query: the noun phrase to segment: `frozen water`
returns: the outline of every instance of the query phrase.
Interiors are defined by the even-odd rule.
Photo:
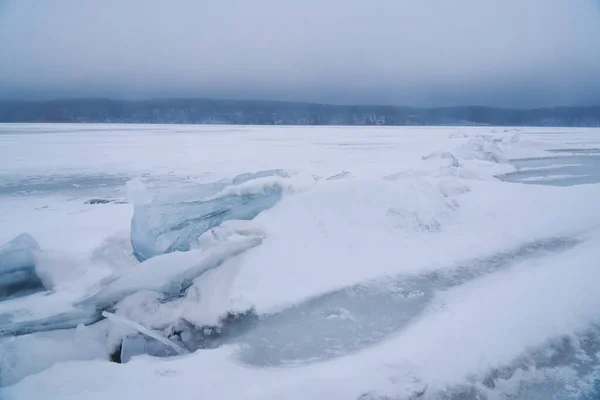
[[[572,148],[568,149],[550,149],[547,151],[554,153],[559,153],[575,155],[600,155],[600,148]]]
[[[490,128],[441,128],[179,127],[42,125],[1,128],[43,134],[0,134],[0,209],[0,239],[5,242],[26,231],[39,242],[30,264],[49,290],[0,300],[0,370],[2,399],[158,398],[211,398],[444,399],[593,398],[598,372],[598,239],[600,190],[597,170],[600,141],[597,130],[525,129],[518,133]],[[130,204],[124,204],[124,180],[139,176],[129,184]],[[125,364],[118,366],[107,360],[117,353]],[[179,355],[183,349],[196,352],[182,357],[154,358]],[[544,185],[519,185],[503,180]]]
[[[105,311],[101,314],[112,322],[123,325],[129,327],[150,338],[160,343],[164,346],[169,348],[177,354],[180,355],[187,354],[187,350],[186,350],[174,342],[165,337],[164,337],[137,323],[118,316],[114,314]]]
[[[77,308],[70,307],[69,311],[61,312],[51,316],[27,318],[28,308],[17,309],[11,312],[0,312],[0,337],[9,335],[13,335],[17,336],[39,332],[43,332],[74,328],[80,324],[89,325],[101,319],[100,312],[93,307]],[[34,299],[43,304],[45,298],[41,297]]]
[[[0,246],[0,299],[16,295],[23,295],[44,289],[43,283],[39,278],[36,272],[36,268],[35,253],[39,250],[39,246],[35,239],[28,234],[22,234],[4,245]]]
[[[120,358],[120,363],[128,363],[134,356],[143,355],[148,355],[156,357],[167,357],[179,355],[182,353],[175,350],[170,346],[167,346],[162,342],[148,336],[137,334],[139,335],[128,335],[123,338],[121,347]]]
[[[260,244],[264,237],[262,232],[250,231],[237,232],[233,230],[224,238],[212,238],[212,232],[208,232],[202,237],[200,242],[205,244],[204,249],[191,250],[187,252],[174,252],[155,257],[130,268],[122,275],[102,289],[98,294],[82,302],[86,304],[100,304],[111,305],[129,295],[142,290],[152,290],[172,296],[178,295],[185,291],[192,283],[195,278],[206,271],[217,267],[227,259],[245,251]]]
[[[264,232],[243,221],[226,221],[221,227],[215,228],[200,237],[203,249],[165,254],[131,266],[114,278],[97,280],[92,273],[91,282],[81,279],[73,283],[80,286],[74,290],[71,285],[47,294],[43,293],[9,302],[0,303],[0,336],[9,334],[18,335],[60,329],[73,328],[79,324],[91,324],[101,319],[101,312],[113,306],[121,300],[132,294],[147,290],[159,292],[170,298],[182,296],[198,275],[217,267],[226,260],[260,244],[264,238]],[[166,323],[176,321],[178,313],[174,313]],[[41,312],[31,312],[32,307],[46,310]],[[88,277],[95,268],[87,267]],[[93,290],[100,282],[105,282],[99,289]],[[143,315],[147,310],[134,310]],[[92,289],[91,295],[86,294]],[[73,270],[66,269],[72,274]],[[58,266],[65,266],[64,262]]]
[[[176,251],[186,251],[194,247],[194,243],[203,233],[227,220],[250,220],[261,212],[273,206],[280,200],[283,188],[275,181],[265,181],[260,178],[283,176],[282,171],[272,171],[261,171],[253,174],[247,173],[234,177],[230,186],[222,184],[203,185],[198,188],[187,189],[187,193],[178,193],[178,197],[186,199],[178,202],[171,191],[162,200],[159,195],[151,199],[140,197],[139,193],[132,194],[139,199],[134,201],[134,213],[131,225],[131,240],[137,260],[143,261],[155,256]],[[263,186],[259,190],[235,193],[237,188],[255,179],[258,184]]]
[[[250,364],[265,366],[311,362],[346,355],[383,340],[387,336],[403,328],[426,308],[436,292],[460,285],[484,275],[493,273],[528,259],[568,249],[576,245],[578,240],[566,238],[554,238],[529,243],[511,251],[480,259],[449,269],[444,269],[413,277],[401,276],[364,283],[326,294],[277,313],[263,316],[253,329],[233,341],[244,343],[240,358]],[[306,331],[307,326],[314,327]]]
[[[18,236],[9,242],[1,246],[0,247],[0,274],[3,274],[26,267],[34,267],[35,265],[34,252],[39,250],[39,245],[31,235],[25,233]]]
[[[540,400],[552,399],[559,400],[588,400],[597,399],[600,394],[600,328],[595,323],[590,329],[575,335],[559,337],[546,345],[528,352],[513,363],[496,369],[478,379],[476,384],[449,388],[439,393],[429,393],[423,398],[432,398],[441,400],[488,399],[513,400],[523,399]]]
[[[102,338],[102,332],[97,332],[90,328],[80,325],[74,329],[66,330],[56,330],[52,332],[34,334],[15,337],[0,342],[0,386],[13,384],[27,376],[45,370],[57,362],[69,360],[88,360],[95,359],[106,360],[107,356],[105,347]]]
[[[513,164],[519,169],[515,172],[507,174],[501,177],[504,181],[559,186],[570,186],[584,184],[600,183],[600,155],[590,153],[586,150],[576,151],[578,149],[567,150],[575,154],[571,156],[563,156],[514,160]]]
[[[25,180],[22,176],[6,175],[0,175],[0,196],[14,195],[23,196],[40,196],[59,193],[66,195],[74,195],[92,190],[98,193],[112,194],[122,188],[125,182],[132,178],[125,175],[97,174],[73,174],[75,175],[44,176],[28,176]]]

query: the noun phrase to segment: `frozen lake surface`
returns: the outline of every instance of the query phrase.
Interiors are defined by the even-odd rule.
[[[567,186],[585,184],[600,183],[600,149],[558,149],[549,151],[558,155],[548,157],[512,160],[513,165],[519,169],[515,172],[507,174],[502,177],[506,181],[559,186]]]
[[[162,398],[177,393],[177,398],[332,399],[597,399],[600,379],[600,270],[600,129],[423,127],[273,127],[17,124],[0,126],[0,250],[0,397],[8,399],[55,399]]]

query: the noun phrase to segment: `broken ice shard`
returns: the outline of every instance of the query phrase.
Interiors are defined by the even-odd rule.
[[[145,354],[156,357],[169,357],[179,355],[175,350],[152,338],[139,334],[135,335],[128,335],[123,338],[120,354],[120,363],[126,363],[131,360],[134,356]]]
[[[188,351],[173,341],[147,328],[140,324],[117,315],[107,312],[101,314],[112,322],[137,331],[144,336],[136,335],[129,335],[124,338],[121,351],[121,362],[126,362],[134,356],[141,354],[146,354],[165,357],[167,356],[188,354]]]
[[[133,357],[137,355],[146,354],[157,357],[167,357],[179,355],[199,349],[216,348],[226,343],[230,343],[233,339],[255,327],[260,319],[253,309],[243,313],[234,313],[228,312],[215,326],[197,326],[183,319],[178,320],[176,324],[167,327],[163,331],[164,336],[137,325],[132,327],[131,321],[114,321],[114,315],[110,316],[113,321],[131,327],[140,333],[130,334],[123,337],[120,350],[119,363],[126,363]]]
[[[11,312],[4,312],[0,308],[0,338],[4,336],[18,336],[40,332],[44,332],[74,328],[80,324],[87,325],[97,322],[101,319],[100,313],[93,307],[85,308],[74,308],[70,311],[43,317],[37,317],[35,316],[23,318],[23,314],[27,312],[27,308],[17,309]],[[36,298],[32,295],[34,301],[44,301],[43,298]]]
[[[155,256],[176,251],[188,251],[201,234],[228,220],[251,220],[261,212],[274,206],[282,196],[282,180],[286,176],[282,171],[273,170],[241,175],[233,178],[229,187],[221,182],[192,189],[186,188],[184,192],[177,195],[178,201],[173,201],[174,197],[171,192],[162,199],[160,195],[150,199],[134,195],[134,213],[131,224],[131,240],[135,256],[140,262]],[[213,193],[207,196],[211,189]],[[198,200],[188,200],[198,198]]]
[[[58,330],[46,333],[26,335],[4,339],[0,343],[0,387],[15,384],[27,376],[44,371],[59,362],[75,360],[104,360],[108,358],[104,341],[104,333],[101,328],[79,325],[74,329]]]
[[[4,245],[0,246],[0,300],[8,297],[27,294],[44,289],[42,282],[36,274],[35,265],[35,252],[40,249],[38,244],[33,237],[26,233],[24,233]]]

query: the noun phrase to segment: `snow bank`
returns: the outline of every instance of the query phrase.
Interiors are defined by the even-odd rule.
[[[470,179],[488,179],[495,176],[512,172],[516,169],[510,164],[508,154],[512,153],[513,149],[518,146],[520,139],[520,135],[516,134],[511,136],[483,135],[471,135],[461,134],[460,138],[464,138],[463,143],[448,150],[437,151],[429,154],[422,157],[422,159],[432,166],[439,165],[441,171],[444,171],[448,174]],[[452,139],[456,135],[451,135]]]
[[[242,257],[241,266],[232,283],[230,308],[254,308],[260,313],[273,312],[323,293],[354,285],[363,281],[393,274],[408,274],[448,267],[467,260],[509,250],[527,241],[556,237],[572,237],[597,225],[600,220],[600,210],[593,205],[600,201],[600,189],[595,185],[566,188],[500,184],[494,181],[469,181],[469,192],[451,191],[445,196],[439,185],[420,179],[409,178],[393,181],[363,181],[359,180],[331,181],[306,193],[287,198],[276,208],[258,217],[255,221],[264,226],[268,235],[263,244]]]

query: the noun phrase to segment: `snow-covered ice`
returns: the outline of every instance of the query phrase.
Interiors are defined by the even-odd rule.
[[[177,398],[264,399],[592,399],[600,393],[600,296],[598,291],[600,247],[600,133],[597,129],[414,127],[274,127],[0,124],[0,210],[0,296],[0,397],[8,399],[74,399]]]

